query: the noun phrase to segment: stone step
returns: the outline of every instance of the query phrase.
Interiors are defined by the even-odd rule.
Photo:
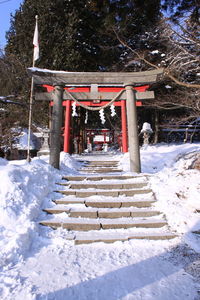
[[[120,200],[122,199],[116,200],[117,199],[111,200],[93,200],[88,199],[86,200],[85,201],[85,205],[88,207],[107,208],[114,208],[129,207],[133,206],[134,207],[149,207],[156,201],[151,199],[139,200]]]
[[[105,190],[101,191],[102,190],[96,191],[97,190],[91,191],[86,191],[68,190],[59,190],[54,192],[60,193],[67,196],[72,195],[77,197],[84,198],[94,196],[105,196],[114,197],[118,197],[122,195],[127,196],[133,196],[139,194],[147,194],[152,192],[152,190],[150,189],[142,189],[126,190],[120,189],[122,190],[113,190],[109,191]]]
[[[133,175],[128,176],[122,175],[107,175],[103,176],[63,176],[62,178],[63,180],[74,181],[81,181],[85,180],[90,181],[110,180],[124,180],[138,178],[143,178],[145,177],[141,175],[131,176]]]
[[[40,224],[45,226],[49,226],[53,228],[57,228],[61,227],[69,230],[82,231],[96,230],[105,229],[117,229],[121,228],[125,229],[134,227],[151,228],[159,228],[164,226],[168,224],[165,220],[151,219],[135,219],[131,218],[111,219],[98,219],[76,218],[69,218],[65,221],[56,220],[50,220],[40,221]]]
[[[52,201],[56,204],[62,204],[66,205],[71,204],[81,204],[85,205],[85,201],[82,197],[82,199],[78,198],[74,198],[68,197],[66,198],[59,199],[53,200]]]
[[[84,160],[84,162],[91,164],[118,164],[119,162],[120,161],[112,160]]]
[[[114,234],[104,233],[100,235],[95,234],[91,233],[85,233],[87,234],[82,233],[76,234],[74,237],[75,243],[76,245],[81,244],[87,244],[97,242],[112,243],[118,241],[127,241],[133,239],[137,239],[156,240],[163,240],[172,239],[177,237],[178,236],[174,234],[169,232],[163,232],[158,233],[140,233],[126,234],[128,233],[120,234]]]
[[[84,163],[90,166],[106,166],[104,165],[109,166],[116,166],[120,163],[117,161],[83,161]]]
[[[123,170],[114,168],[103,168],[105,167],[99,168],[91,168],[86,167],[79,169],[80,172],[95,173],[108,173],[123,172]]]
[[[113,165],[108,164],[108,165],[106,164],[102,165],[98,164],[100,165],[95,164],[97,165],[89,164],[83,164],[81,168],[79,169],[83,169],[87,168],[88,170],[99,169],[105,169],[103,168],[110,169],[119,169],[118,166],[119,168],[118,163],[116,166],[115,164]]]
[[[101,169],[103,168],[110,169],[114,168],[112,169],[118,169],[118,164],[111,164],[113,165],[109,164],[93,164],[95,165],[91,164],[84,164],[81,169],[83,168],[92,169]]]
[[[96,151],[92,151],[94,152],[86,153],[82,153],[81,156],[90,157],[90,158],[94,156],[98,156],[98,158],[102,157],[103,158],[108,157],[112,157],[114,153],[108,152]]]
[[[83,204],[87,207],[106,208],[114,208],[129,207],[133,206],[134,207],[140,207],[138,208],[145,207],[150,207],[154,202],[155,204],[155,200],[149,199],[136,200],[130,199],[132,200],[126,199],[128,200],[120,199],[99,199],[101,200],[88,199],[74,198],[66,197],[66,198],[54,200],[55,203],[58,204],[66,204],[64,205],[71,204]]]
[[[91,189],[89,188],[96,189],[105,189],[109,190],[116,189],[129,189],[142,188],[148,185],[144,182],[137,182],[139,183],[135,183],[117,184],[97,184],[93,183],[89,184],[87,183],[83,184],[61,183],[56,183],[59,185],[63,186],[67,186],[71,189]]]
[[[122,209],[124,208],[118,209],[108,209],[104,208],[100,209],[86,209],[88,208],[77,209],[55,206],[56,207],[43,209],[43,211],[44,211],[50,214],[57,214],[65,212],[66,213],[71,217],[93,218],[111,218],[132,217],[150,217],[155,216],[160,214],[160,212],[158,211],[147,209],[138,209],[128,208]]]
[[[89,155],[84,162],[83,159],[79,175],[75,176],[63,176],[62,180],[68,180],[57,184],[61,186],[55,192],[66,196],[65,198],[53,200],[56,205],[54,207],[42,209],[47,213],[52,215],[48,220],[42,221],[39,224],[56,228],[66,228],[66,239],[73,239],[76,244],[99,242],[111,243],[117,241],[127,241],[131,239],[170,239],[177,236],[165,231],[168,229],[166,220],[162,219],[162,214],[158,211],[150,208],[155,201],[154,195],[147,183],[147,175],[124,175],[124,173],[119,167],[119,162],[110,160],[111,158],[102,155],[102,162]],[[140,228],[145,228],[142,233]],[[109,180],[117,180],[110,183]],[[57,193],[56,198],[60,197]]]

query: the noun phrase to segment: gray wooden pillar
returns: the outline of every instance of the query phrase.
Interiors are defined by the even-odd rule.
[[[54,102],[52,116],[51,128],[50,145],[50,165],[57,169],[59,169],[60,161],[60,156],[61,140],[61,136],[62,116],[62,111],[63,91],[63,85],[60,84],[55,86],[54,95]]]
[[[136,100],[135,93],[133,89],[132,85],[127,85],[125,86],[127,99],[126,98],[127,108],[127,113],[128,133],[129,152],[130,154],[130,171],[134,172],[139,173],[141,172],[140,153],[139,149],[138,128],[137,119]]]

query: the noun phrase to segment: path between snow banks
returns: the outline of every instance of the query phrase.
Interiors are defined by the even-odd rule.
[[[23,252],[17,247],[13,249],[10,240],[10,258],[5,259],[0,271],[0,293],[1,299],[14,300],[67,300],[83,299],[110,300],[120,299],[147,300],[163,300],[178,299],[198,300],[199,296],[197,291],[199,286],[191,275],[195,275],[194,264],[198,263],[199,255],[186,245],[180,237],[169,241],[141,241],[135,240],[110,244],[97,243],[89,245],[74,246],[73,241],[66,241],[66,231],[62,229],[55,230],[38,226],[37,222],[44,217],[43,213],[36,217],[40,206],[44,207],[50,200],[52,195],[41,191],[36,194],[40,200],[35,217],[31,214],[31,223],[36,225],[20,240],[23,246]],[[32,183],[40,181],[42,186],[41,177],[38,179],[37,168],[29,169],[25,166],[21,168],[21,172],[26,172],[26,178],[31,178]],[[26,202],[26,194],[30,198],[36,195],[35,186],[30,195],[24,188],[25,184],[21,183],[20,188],[24,193],[24,202]],[[48,181],[52,184],[51,170],[43,166],[43,176],[48,175]],[[73,165],[73,160],[65,157],[65,166]],[[13,166],[13,176],[11,183],[15,182],[18,175]],[[40,205],[42,194],[45,200]],[[24,248],[28,237],[28,244],[27,249]],[[50,194],[53,189],[53,184],[49,189]],[[53,175],[58,178],[59,174],[57,172]],[[15,261],[15,253],[18,254]]]

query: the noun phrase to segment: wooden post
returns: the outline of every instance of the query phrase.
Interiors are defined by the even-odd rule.
[[[159,113],[157,109],[155,109],[154,114],[155,116],[154,121],[155,119],[154,123],[155,121],[154,125],[155,123],[154,127],[155,125],[154,141],[153,143],[156,144],[158,143],[159,126],[159,115],[158,115]]]
[[[128,85],[124,88],[126,89],[127,100],[127,110],[128,130],[129,151],[130,155],[130,171],[138,173],[142,172],[141,171],[140,157],[139,146],[137,118],[136,103],[134,92],[132,85]]]
[[[63,90],[63,86],[61,85],[57,85],[55,86],[54,97],[54,102],[52,116],[51,136],[50,143],[50,165],[54,167],[55,168],[59,169],[60,157],[61,136],[62,116],[62,110]]]
[[[128,152],[128,145],[127,130],[127,126],[126,109],[126,100],[121,100],[121,116],[122,132],[122,152],[124,152],[124,153]]]
[[[71,102],[72,102],[71,100],[67,100],[66,102],[65,119],[64,136],[64,152],[69,153],[70,151],[70,129],[71,113]]]

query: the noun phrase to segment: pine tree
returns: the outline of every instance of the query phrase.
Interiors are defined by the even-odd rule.
[[[40,47],[41,56],[39,62],[40,67],[73,71],[91,71],[108,70],[120,60],[123,60],[123,50],[112,29],[116,30],[138,48],[145,47],[145,32],[150,30],[156,23],[159,19],[160,13],[160,0],[147,0],[143,1],[135,0],[60,0],[53,1],[49,0],[24,0],[24,2],[11,20],[11,28],[7,35],[8,43],[6,49],[7,54],[11,53],[16,55],[25,66],[31,66],[32,62],[32,41],[35,19],[35,14],[39,15]]]

